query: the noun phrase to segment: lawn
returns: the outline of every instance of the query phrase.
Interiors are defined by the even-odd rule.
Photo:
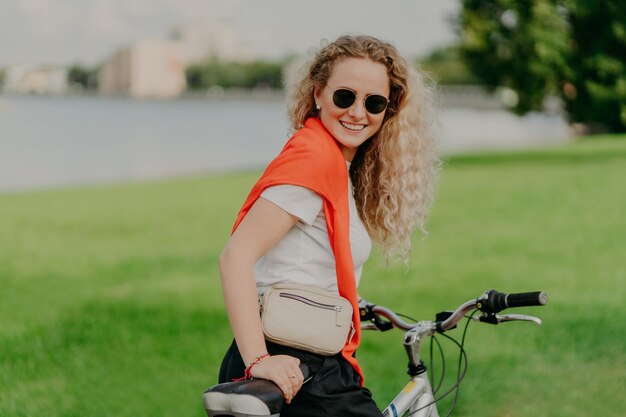
[[[152,182],[88,187],[0,195],[0,416],[202,416],[201,391],[216,381],[219,363],[231,336],[220,294],[217,260],[238,209],[259,171]],[[426,239],[415,236],[413,255],[408,265],[386,265],[376,252],[366,267],[360,292],[365,298],[421,319],[430,319],[437,311],[450,309],[492,287],[504,291],[545,290],[551,299],[547,307],[520,309],[524,313],[542,316],[543,326],[510,322],[497,327],[471,323],[466,343],[469,367],[455,416],[622,416],[626,407],[626,306],[626,137],[594,137],[555,149],[456,156],[445,161]],[[381,407],[407,382],[401,332],[366,333],[359,355],[369,385]],[[457,353],[444,341],[453,368]]]

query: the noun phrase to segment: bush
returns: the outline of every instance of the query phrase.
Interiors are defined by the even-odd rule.
[[[188,89],[192,91],[202,91],[215,86],[226,88],[250,88],[265,87],[277,89],[282,88],[282,73],[284,62],[257,61],[249,62],[229,62],[212,59],[203,63],[193,65],[187,68],[186,75],[187,79]]]

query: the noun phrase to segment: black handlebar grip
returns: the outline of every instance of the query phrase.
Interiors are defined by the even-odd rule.
[[[547,303],[547,293],[536,291],[538,292],[517,293],[507,294],[499,292],[495,290],[492,290],[487,293],[487,297],[483,300],[479,300],[477,307],[482,311],[488,313],[497,313],[507,308],[517,307],[544,305]]]
[[[508,307],[519,307],[530,306],[545,305],[548,299],[546,293],[537,291],[538,292],[517,293],[509,294],[506,298],[506,302]]]

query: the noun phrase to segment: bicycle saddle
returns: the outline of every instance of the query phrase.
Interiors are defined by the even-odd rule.
[[[279,417],[284,401],[282,393],[278,386],[269,380],[259,379],[252,379],[243,381],[222,383],[211,387],[204,392],[203,397],[205,409],[208,417]],[[306,381],[311,378],[309,370],[306,365],[299,365]]]

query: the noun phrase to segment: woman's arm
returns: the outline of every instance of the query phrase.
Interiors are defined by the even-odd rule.
[[[258,296],[254,273],[254,266],[258,259],[279,242],[299,219],[261,196],[253,205],[228,242],[220,257],[220,273],[226,308],[237,345],[245,364],[250,364],[258,357],[267,353],[259,312]],[[252,368],[252,376],[272,380],[280,387],[287,402],[291,400],[302,385],[303,377],[299,367],[299,359],[288,356],[278,355],[265,358]]]

